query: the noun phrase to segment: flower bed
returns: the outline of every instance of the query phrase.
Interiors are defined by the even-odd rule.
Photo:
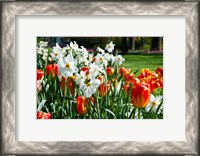
[[[103,49],[99,47],[93,52],[88,52],[83,46],[79,47],[76,42],[72,42],[67,46],[62,48],[57,44],[52,48],[49,47],[47,42],[40,41],[40,42],[37,48],[37,118],[40,119],[163,119],[163,69],[159,67],[154,71],[150,71],[149,69],[142,69],[137,77],[133,76],[139,71],[131,71],[130,69],[124,68],[122,64],[125,60],[121,55],[113,55],[114,47],[116,45],[111,42]]]

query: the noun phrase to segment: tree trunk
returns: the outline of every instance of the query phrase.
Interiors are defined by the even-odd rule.
[[[135,50],[135,41],[134,37],[129,37],[129,49],[134,50]]]
[[[153,37],[152,41],[151,50],[152,51],[156,50],[160,50],[160,40],[161,42],[160,37]]]
[[[143,47],[144,45],[144,39],[145,38],[141,37],[141,45],[139,46]]]
[[[127,37],[122,37],[122,55],[127,54],[128,54],[128,50]]]

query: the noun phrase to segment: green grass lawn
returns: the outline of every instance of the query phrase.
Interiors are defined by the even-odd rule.
[[[158,67],[163,67],[163,55],[161,54],[131,54],[129,55],[123,55],[123,58],[125,58],[125,62],[123,62],[122,66],[127,67],[125,68],[129,68],[134,72],[139,69],[139,71],[144,68],[151,69],[149,70],[154,70]],[[137,75],[140,73],[138,72],[136,75]]]

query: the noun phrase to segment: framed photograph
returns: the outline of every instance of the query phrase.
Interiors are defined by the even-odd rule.
[[[2,1],[1,5],[2,11],[1,39],[2,61],[2,103],[1,107],[2,121],[2,155],[32,154],[153,154],[184,154],[199,155],[198,142],[199,136],[198,132],[199,92],[198,72],[199,60],[199,26],[198,19],[199,5],[198,1],[176,2],[164,2],[104,1],[90,1],[26,2]]]

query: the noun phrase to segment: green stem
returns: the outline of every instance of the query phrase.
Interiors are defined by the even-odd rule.
[[[140,119],[140,114],[141,110],[142,109],[138,108],[138,119]]]

